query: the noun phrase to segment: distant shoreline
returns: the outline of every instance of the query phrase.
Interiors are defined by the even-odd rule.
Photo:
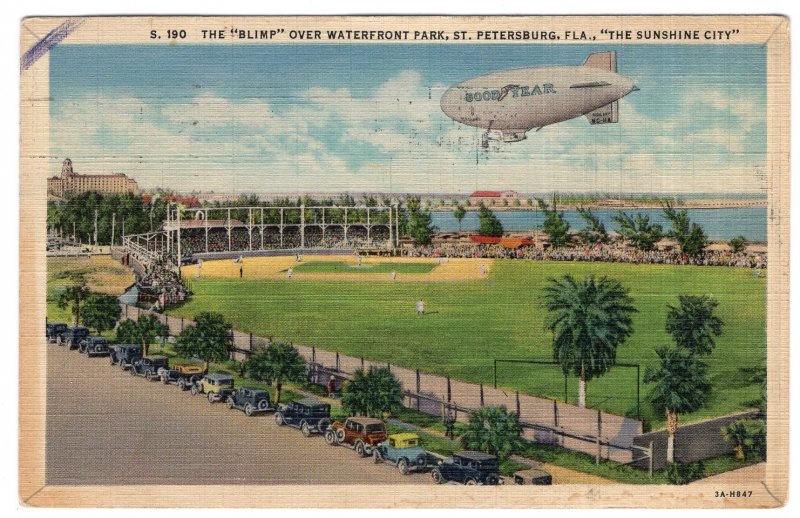
[[[739,200],[721,199],[719,200],[687,200],[674,204],[674,208],[697,209],[753,208],[766,208],[768,204],[765,199],[749,200]],[[599,210],[661,209],[663,205],[656,203],[644,203],[633,200],[626,200],[617,202],[602,201],[578,204],[574,203],[559,203],[556,207],[560,210],[576,210],[580,208]],[[541,210],[537,205],[529,206],[524,204],[519,206],[487,206],[493,211],[536,211]],[[431,212],[450,212],[455,208],[452,206],[430,207]],[[478,209],[476,205],[467,206],[462,204],[463,208],[468,211]]]

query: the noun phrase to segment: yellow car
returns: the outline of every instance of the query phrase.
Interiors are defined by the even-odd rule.
[[[191,390],[192,395],[203,393],[207,394],[208,399],[210,403],[224,400],[234,392],[234,380],[232,376],[224,373],[211,373],[206,375],[192,385]]]

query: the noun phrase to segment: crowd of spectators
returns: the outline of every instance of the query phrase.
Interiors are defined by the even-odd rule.
[[[672,249],[644,251],[618,244],[589,246],[549,248],[529,246],[514,249],[492,244],[442,243],[429,245],[419,245],[403,249],[402,255],[410,257],[423,257],[528,259],[561,261],[604,262],[617,262],[639,264],[693,265],[712,266],[726,266],[762,269],[767,267],[767,254],[744,252],[733,253],[728,250],[708,250],[697,256],[684,255],[679,249]]]
[[[139,289],[139,301],[152,305],[149,309],[161,312],[166,306],[183,302],[186,298],[188,293],[185,287],[174,268],[165,258],[164,260],[154,261],[142,265],[144,274],[136,274],[136,283]]]

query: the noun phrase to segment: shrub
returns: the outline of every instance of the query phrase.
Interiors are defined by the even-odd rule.
[[[729,424],[721,429],[724,439],[728,442],[733,443],[734,454],[738,460],[743,460],[759,461],[766,459],[766,428],[764,420],[752,419],[741,419]]]
[[[666,473],[669,483],[677,485],[683,485],[703,477],[705,467],[702,461],[694,463],[688,464],[671,463],[667,464]]]

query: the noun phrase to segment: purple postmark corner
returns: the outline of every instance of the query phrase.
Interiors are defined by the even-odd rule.
[[[66,38],[74,31],[84,23],[85,18],[68,18],[60,24],[27,50],[21,57],[20,62],[20,72],[26,70],[45,54],[54,46]]]

